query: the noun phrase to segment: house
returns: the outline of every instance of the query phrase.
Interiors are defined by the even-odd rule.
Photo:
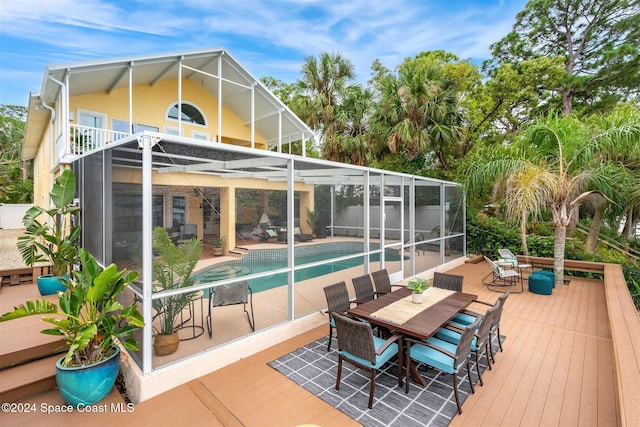
[[[23,158],[34,160],[35,202],[48,207],[48,193],[56,176],[63,168],[72,167],[77,175],[82,243],[101,263],[140,269],[142,286],[137,292],[147,324],[141,334],[142,350],[130,356],[134,362],[127,366],[131,392],[138,401],[240,358],[285,337],[325,322],[321,285],[343,269],[353,276],[385,267],[395,282],[449,263],[460,262],[465,253],[464,195],[456,183],[331,162],[306,157],[305,142],[313,139],[313,132],[258,80],[223,49],[81,62],[47,66],[40,91],[30,95]],[[278,274],[285,278],[283,286],[255,294],[257,300],[272,292],[270,301],[257,305],[256,330],[227,336],[220,332],[211,340],[197,339],[176,359],[153,358],[153,300],[163,295],[153,291],[151,234],[154,227],[165,227],[177,241],[194,235],[206,241],[223,237],[227,251],[252,238],[252,230],[259,227],[262,218],[267,218],[287,244],[251,254],[260,261],[284,260],[282,265],[253,268],[239,267],[237,259],[222,266],[210,266],[211,272],[193,288],[202,291],[235,281],[232,271],[264,284]],[[297,245],[294,232],[328,234],[330,238]],[[202,299],[199,308],[194,304],[189,315],[202,321],[205,310]],[[292,144],[302,145],[302,156],[288,154]],[[333,275],[320,271],[322,266]]]

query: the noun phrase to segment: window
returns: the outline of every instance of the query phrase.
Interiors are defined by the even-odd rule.
[[[196,106],[182,102],[181,106],[182,110],[181,119],[183,122],[201,125],[206,127],[206,121],[203,114]],[[178,120],[178,103],[171,106],[167,114],[167,119]]]
[[[172,209],[173,227],[178,227],[185,225],[186,221],[185,222],[186,216],[186,201],[185,197],[182,196],[178,197],[173,197],[173,207]]]
[[[193,132],[192,130],[192,138],[201,140],[208,141],[209,139],[209,135],[208,133],[200,132],[194,130]]]
[[[175,135],[178,136],[179,134],[178,128],[164,125],[166,126],[163,127],[163,133],[171,135]]]
[[[155,126],[146,125],[138,123],[133,123],[131,131],[129,129],[129,123],[130,122],[116,119],[112,119],[112,130],[119,132],[130,133],[136,133],[146,131],[158,132],[159,128]]]
[[[101,129],[105,127],[106,115],[99,113],[83,110],[78,110],[78,124],[87,127]]]

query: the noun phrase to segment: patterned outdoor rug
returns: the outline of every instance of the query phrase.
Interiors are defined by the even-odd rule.
[[[411,382],[409,394],[405,394],[405,388],[397,386],[397,359],[392,359],[377,376],[373,406],[371,410],[367,408],[369,392],[369,380],[367,372],[344,362],[340,390],[335,390],[337,367],[337,340],[333,339],[331,352],[326,351],[328,337],[324,337],[269,363],[269,365],[299,385],[365,426],[377,427],[398,426],[447,426],[457,413],[451,375],[442,373],[432,367],[426,371],[423,364],[418,365],[418,369],[427,382],[426,388]],[[466,370],[458,376],[459,393],[461,401],[465,401],[470,391]],[[475,357],[471,357],[472,379],[475,388],[479,387],[475,365]],[[486,367],[486,358],[482,356],[480,361],[481,373]],[[497,338],[493,338],[494,353],[499,350]]]

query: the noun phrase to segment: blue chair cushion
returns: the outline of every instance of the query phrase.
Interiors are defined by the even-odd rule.
[[[555,288],[555,275],[553,271],[545,270],[540,270],[534,273],[542,276],[543,275],[551,278],[553,285],[552,287]]]
[[[474,323],[476,319],[476,317],[472,315],[464,313],[458,313],[453,318],[451,323],[455,324],[464,328],[465,327],[469,325]]]
[[[455,331],[447,328],[441,328],[436,332],[435,337],[440,339],[451,343],[457,345],[461,337],[461,333]],[[479,350],[477,343],[477,337],[474,337],[472,342],[471,349],[473,351]]]
[[[465,360],[460,360],[458,366],[453,366],[454,359],[443,353],[426,346],[415,344],[411,346],[410,353],[410,357],[417,361],[421,362],[447,373],[453,374],[458,371],[458,370]],[[455,355],[456,345],[432,336],[426,341]]]
[[[353,355],[349,353],[342,351],[338,352],[345,358],[353,361],[365,366],[372,368],[378,369],[391,359],[392,357],[398,353],[398,343],[393,343],[380,355],[376,355],[376,363],[372,364],[371,362]],[[374,345],[376,349],[380,348],[384,344],[386,340],[373,336],[374,341]]]
[[[554,280],[546,274],[540,274],[542,271],[538,271],[531,274],[528,279],[529,291],[533,293],[545,295],[551,295],[554,283]]]

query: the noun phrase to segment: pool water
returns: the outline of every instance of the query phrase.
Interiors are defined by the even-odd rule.
[[[234,261],[212,266],[194,274],[194,278],[200,283],[211,282],[284,268],[288,267],[287,258],[271,259],[259,256],[247,257],[240,261]],[[363,256],[358,256],[353,258],[310,267],[294,271],[294,277],[297,282],[336,272],[363,264]],[[288,281],[288,273],[284,272],[249,280],[249,284],[254,293],[286,285]],[[296,256],[296,265],[298,266],[361,252],[362,245],[360,245],[360,251],[344,252],[339,247],[319,253]],[[396,261],[400,259],[397,251],[388,250],[385,257],[387,261]],[[373,262],[380,260],[379,254],[374,254],[369,258]],[[279,251],[287,251],[284,249]]]

